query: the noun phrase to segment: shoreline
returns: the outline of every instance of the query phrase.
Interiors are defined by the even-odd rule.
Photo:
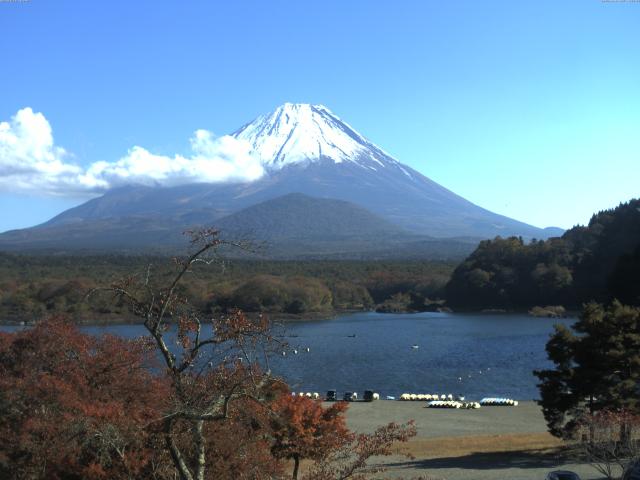
[[[256,317],[261,313],[267,316],[274,322],[288,323],[335,319],[339,316],[344,315],[369,312],[372,310],[341,310],[332,312],[311,312],[304,314],[271,313],[263,312],[244,312],[251,317]],[[49,315],[43,315],[42,319],[49,318],[57,316],[66,317],[78,326],[105,326],[128,325],[141,325],[145,322],[140,318],[135,316],[111,316],[103,320],[92,318],[72,318],[63,314],[53,314]],[[38,322],[31,319],[26,320],[14,319],[0,319],[0,326],[32,326]],[[168,323],[173,323],[169,318]],[[220,315],[219,313],[211,316]]]
[[[375,313],[383,315],[412,315],[424,313],[437,313],[467,315],[522,315],[532,319],[543,319],[554,318],[559,320],[566,319],[579,318],[580,311],[569,310],[561,317],[536,316],[529,314],[529,310],[512,310],[494,309],[472,310],[456,310],[448,312],[441,312],[428,310],[418,311],[387,312],[368,309],[357,310],[351,309],[349,310],[336,310],[329,312],[310,312],[302,314],[297,314],[261,312],[244,312],[249,316],[256,316],[261,313],[270,318],[272,322],[284,324],[317,321],[333,320],[341,316],[362,313]],[[134,316],[108,316],[103,320],[93,318],[69,318],[73,323],[80,326],[103,326],[126,325],[143,325],[143,320]],[[13,319],[0,319],[0,326],[31,326],[38,322],[31,319],[25,320]],[[57,316],[65,317],[65,315],[53,313],[44,315],[42,319]]]

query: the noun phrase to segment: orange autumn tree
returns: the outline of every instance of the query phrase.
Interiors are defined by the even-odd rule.
[[[271,450],[274,457],[292,459],[294,463],[292,478],[297,479],[301,459],[321,460],[334,451],[353,440],[353,434],[347,429],[344,415],[349,405],[345,402],[338,402],[327,408],[323,408],[321,402],[305,397],[288,395],[284,395],[279,398],[274,407],[275,417],[272,421],[274,443]]]
[[[112,336],[94,336],[83,334],[74,326],[60,319],[52,319],[38,324],[32,329],[10,333],[0,333],[0,478],[31,479],[94,478],[123,479],[153,477],[163,463],[158,454],[158,444],[147,425],[158,417],[157,398],[167,391],[166,385],[150,371],[147,345],[139,341],[132,341]]]
[[[392,447],[397,444],[406,442],[418,433],[412,420],[406,424],[397,424],[393,422],[377,428],[374,432],[369,434],[361,433],[356,435],[348,442],[333,450],[325,457],[314,463],[305,474],[304,480],[368,480],[372,475],[382,473],[387,469],[380,464],[368,465],[370,458],[381,456],[388,456],[400,453]],[[414,480],[429,480],[429,477],[420,476]],[[404,454],[408,458],[413,458],[411,454]]]
[[[40,322],[33,328],[10,333],[0,333],[0,479],[31,480],[125,480],[151,478],[158,480],[175,480],[178,473],[167,449],[162,419],[173,404],[170,386],[154,358],[156,354],[143,339],[129,340],[114,336],[96,336],[83,333],[67,321],[57,318]],[[226,421],[208,424],[204,430],[208,451],[208,478],[225,479],[251,478],[256,480],[280,478],[280,462],[273,458],[270,451],[271,439],[268,412],[256,409],[253,400],[237,400]],[[188,425],[176,425],[174,433],[177,446],[185,451],[193,447]],[[277,384],[269,388],[275,392],[283,387]]]
[[[347,404],[337,404],[327,410],[309,399],[291,399],[283,382],[269,372],[268,355],[277,342],[270,333],[270,325],[265,317],[251,318],[238,311],[212,318],[190,304],[181,283],[215,259],[216,246],[225,246],[214,231],[206,231],[196,236],[192,255],[176,261],[175,273],[155,275],[150,266],[143,274],[129,277],[105,289],[142,319],[147,335],[135,341],[109,336],[90,336],[61,320],[46,321],[32,329],[0,335],[0,478],[62,480],[153,478],[159,480],[253,479],[257,480],[282,478],[282,458],[294,458],[297,472],[301,458],[314,459],[306,478],[321,480],[355,478],[368,468],[365,462],[373,456],[388,453],[390,444],[414,434],[409,426],[385,427],[372,435],[351,435],[346,429],[343,414]]]

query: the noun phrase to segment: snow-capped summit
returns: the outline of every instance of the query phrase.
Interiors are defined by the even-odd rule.
[[[336,255],[344,255],[346,245],[336,240],[350,232],[359,239],[366,238],[369,255],[390,248],[412,256],[423,247],[427,237],[461,237],[492,238],[497,235],[545,238],[552,233],[488,211],[464,199],[405,164],[399,162],[358,133],[324,106],[287,103],[239,129],[232,135],[249,143],[254,153],[265,167],[267,174],[251,182],[199,183],[162,187],[132,185],[112,190],[99,197],[66,211],[40,226],[0,235],[0,245],[31,245],[35,248],[68,247],[74,243],[82,248],[102,245],[135,247],[171,240],[171,232],[180,232],[198,225],[219,225],[232,229],[244,225],[247,232],[270,232],[278,238],[289,232],[292,249],[311,231],[316,232],[319,243],[310,246],[309,254],[314,255],[330,244]],[[459,243],[447,240],[442,243],[450,253]],[[373,223],[384,228],[369,228]]]
[[[315,161],[322,159],[329,159],[336,163],[351,162],[365,168],[375,169],[397,162],[378,147],[365,138],[323,105],[285,103],[270,113],[259,117],[236,131],[232,136],[250,143],[254,152],[266,167],[271,170],[276,170],[288,165]]]

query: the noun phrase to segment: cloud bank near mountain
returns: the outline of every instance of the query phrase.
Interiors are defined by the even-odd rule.
[[[21,193],[21,192],[72,196],[97,194],[121,185],[132,184],[171,186],[196,182],[215,183],[235,181],[252,181],[265,174],[260,159],[253,154],[249,143],[228,135],[217,137],[207,130],[196,130],[190,140],[191,153],[186,156],[176,154],[172,157],[155,154],[140,146],[134,146],[121,158],[114,162],[97,161],[85,167],[73,162],[73,156],[63,148],[55,144],[51,125],[43,114],[26,107],[20,110],[8,121],[0,122],[0,191]]]

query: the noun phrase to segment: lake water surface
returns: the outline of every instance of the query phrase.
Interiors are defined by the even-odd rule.
[[[543,319],[511,314],[453,314],[433,313],[399,314],[358,313],[327,320],[287,323],[283,332],[291,349],[297,349],[299,354],[276,355],[272,360],[272,370],[286,379],[295,391],[315,391],[323,393],[330,389],[359,391],[372,389],[380,393],[383,399],[386,395],[398,396],[402,393],[443,393],[462,394],[471,400],[486,396],[504,396],[522,400],[538,399],[537,380],[531,371],[551,366],[544,348],[555,323],[572,324],[574,319]],[[98,334],[106,332],[132,338],[144,333],[143,327],[137,325],[85,326],[84,331]],[[16,327],[0,327],[6,331]]]

